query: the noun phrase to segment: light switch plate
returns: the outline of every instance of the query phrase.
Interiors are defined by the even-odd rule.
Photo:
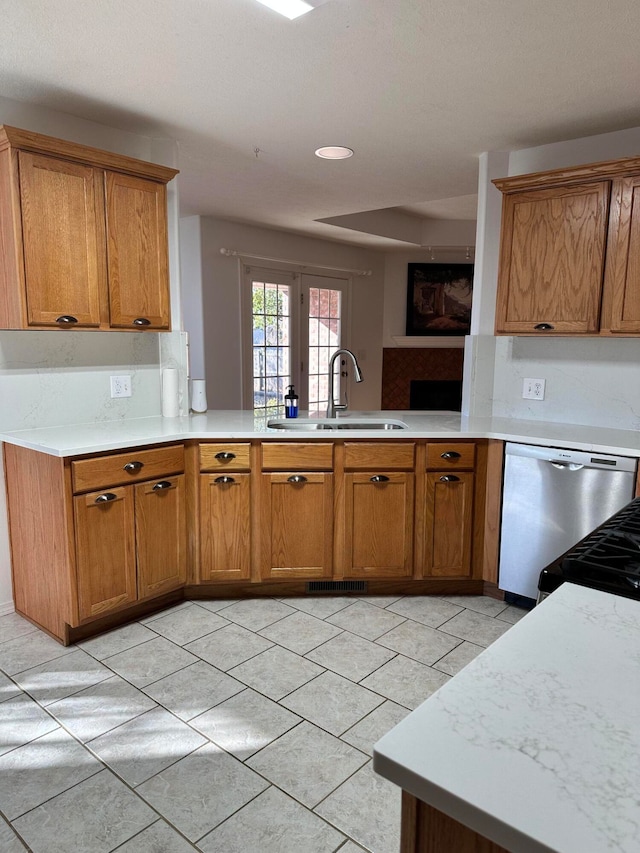
[[[111,398],[132,397],[131,376],[129,375],[110,376]]]

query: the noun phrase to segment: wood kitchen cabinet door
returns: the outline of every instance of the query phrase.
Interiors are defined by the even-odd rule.
[[[227,474],[200,474],[200,581],[205,582],[220,580],[249,580],[251,572],[251,475],[247,473]]]
[[[425,519],[426,533],[425,538],[426,548],[424,574],[428,577],[469,577],[471,572],[474,476],[472,472],[458,472],[454,474],[447,472],[427,472],[426,484]]]
[[[390,578],[411,576],[413,568],[413,540],[414,474],[409,472],[355,472],[345,474],[345,517],[344,521],[345,555],[344,576],[349,577],[370,577]]]
[[[109,289],[110,323],[112,327],[168,329],[170,324],[166,189],[162,183],[113,172],[106,172],[107,254]]]
[[[156,481],[142,483],[129,487],[135,491],[135,510],[136,544],[138,575],[138,595],[140,599],[157,595],[182,586],[186,581],[187,528],[186,519],[184,474]]]
[[[20,151],[19,162],[22,232],[28,325],[66,327],[76,326],[99,327],[101,320],[101,308],[105,299],[104,225],[102,171],[85,165]]]
[[[610,181],[600,181],[585,184],[514,192],[504,196],[500,262],[496,315],[496,334],[598,334],[607,229]]]
[[[135,602],[137,598],[135,548],[134,497],[132,487],[121,487],[74,497],[77,573],[79,620],[93,618]]]
[[[261,574],[263,578],[322,578],[331,577],[333,544],[333,473],[305,472],[265,473],[261,474]]]
[[[605,282],[605,295],[603,303],[603,332],[630,334],[640,333],[640,176],[621,179],[614,183],[611,206],[610,225]]]

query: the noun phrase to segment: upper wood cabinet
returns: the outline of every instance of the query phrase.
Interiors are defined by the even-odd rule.
[[[166,183],[176,174],[175,170],[5,126],[0,129],[0,329],[65,328],[143,330],[169,330],[170,324]]]
[[[640,175],[633,177],[625,178],[615,182],[612,193],[607,261],[605,280],[607,287],[604,295],[602,315],[604,331],[613,334],[640,334]]]
[[[640,184],[640,157],[504,179],[493,181],[504,194],[496,317],[496,334],[525,335],[631,335],[640,333],[640,210],[636,191]]]

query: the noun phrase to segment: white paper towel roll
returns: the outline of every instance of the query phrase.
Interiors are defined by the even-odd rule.
[[[165,417],[179,417],[179,399],[178,394],[179,374],[177,368],[165,368],[162,372],[162,415]]]

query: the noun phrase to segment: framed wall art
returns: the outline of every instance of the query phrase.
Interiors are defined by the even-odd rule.
[[[444,335],[459,336],[468,334],[470,330],[474,264],[469,263],[408,263],[408,274],[406,335],[428,336],[433,335]]]

